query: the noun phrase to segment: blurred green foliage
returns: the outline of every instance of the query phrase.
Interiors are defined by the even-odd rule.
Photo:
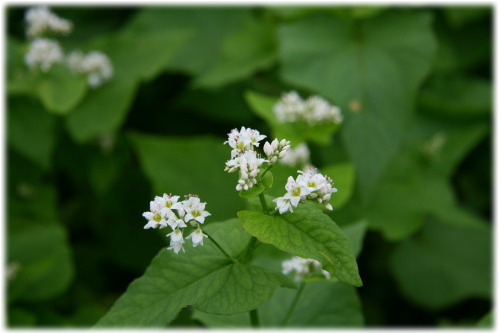
[[[7,207],[6,222],[7,319],[9,327],[89,327],[97,324],[132,281],[142,275],[159,250],[167,246],[163,232],[144,232],[142,215],[153,195],[199,193],[211,214],[207,227],[233,217],[248,204],[234,189],[236,177],[222,171],[230,153],[223,144],[230,129],[243,126],[255,128],[269,137],[289,138],[293,145],[308,141],[312,163],[333,179],[340,192],[333,195],[331,216],[353,242],[364,287],[356,289],[340,283],[306,281],[303,300],[289,319],[289,327],[339,327],[492,326],[492,42],[493,11],[491,6],[395,7],[241,7],[52,7],[55,13],[74,22],[74,33],[59,40],[66,50],[101,50],[109,56],[114,66],[114,77],[98,89],[88,88],[81,77],[71,75],[62,65],[41,76],[30,72],[23,60],[28,44],[24,34],[24,7],[6,7],[7,27],[6,50]],[[340,127],[312,130],[279,124],[269,111],[282,92],[295,90],[305,97],[317,94],[340,106],[345,119]],[[200,306],[157,311],[153,325],[181,327],[239,327],[250,324],[247,314],[223,317],[199,311],[211,306],[205,295],[187,292],[191,298],[184,303]],[[259,308],[264,327],[280,327],[286,315],[281,305],[291,303],[295,290],[281,288]],[[280,262],[289,257],[283,252],[263,245],[252,260],[261,274],[280,270]],[[296,176],[296,169],[282,165],[273,168],[273,196],[283,195],[287,176]],[[156,258],[167,270],[177,257],[163,251]],[[144,279],[158,278],[152,267],[130,287],[140,288]],[[252,306],[241,299],[241,309]]]

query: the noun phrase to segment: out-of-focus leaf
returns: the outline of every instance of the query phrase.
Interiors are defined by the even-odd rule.
[[[314,259],[319,261],[325,270],[329,271],[335,277],[341,281],[348,283],[354,286],[361,286],[362,282],[359,276],[355,257],[352,251],[352,246],[349,239],[335,223],[319,209],[309,202],[300,205],[291,213],[275,216],[266,215],[255,211],[238,211],[238,216],[243,223],[245,230],[262,242],[274,245],[281,250],[301,257]]]
[[[426,13],[419,13],[402,10],[388,12],[363,21],[340,20],[330,15],[317,15],[291,22],[283,23],[279,29],[280,55],[282,62],[282,77],[292,84],[312,90],[340,105],[345,116],[341,134],[357,169],[360,188],[365,199],[370,197],[384,169],[399,147],[408,121],[413,109],[413,100],[418,86],[430,68],[433,54],[436,47],[431,28],[431,17]]]
[[[236,183],[234,177],[224,171],[225,162],[230,156],[230,150],[223,145],[223,141],[212,137],[176,138],[171,138],[133,133],[130,137],[139,157],[143,170],[153,186],[156,196],[165,193],[173,193],[179,195],[198,194],[203,202],[207,202],[207,210],[213,215],[209,218],[218,220],[235,216],[236,211],[243,208],[243,201],[238,195],[235,189]]]
[[[293,283],[283,275],[255,266],[229,261],[213,243],[207,240],[203,247],[194,248],[186,244],[186,253],[175,254],[165,249],[158,254],[142,277],[132,283],[124,294],[98,323],[98,327],[163,326],[168,325],[185,305],[192,305],[201,311],[226,315],[250,311],[271,297],[277,287],[282,286],[293,287]],[[244,231],[237,218],[223,222],[215,223],[204,228],[231,256],[235,257],[244,250],[250,238]]]
[[[168,65],[168,69],[178,70],[182,70],[194,75],[198,75],[203,73],[211,66],[215,63],[220,56],[225,38],[240,27],[250,17],[250,10],[246,8],[225,8],[221,7],[205,8],[167,7],[150,7],[142,10],[134,19],[130,24],[130,29],[138,34],[156,31],[171,31],[188,30],[193,31],[194,35],[183,47],[180,51]]]
[[[274,61],[276,57],[276,43],[275,39],[274,24],[270,21],[264,21],[261,19],[251,18],[243,23],[242,27],[234,32],[225,39],[220,56],[214,64],[195,79],[194,85],[202,87],[217,87],[249,76],[256,71],[269,67]]]
[[[19,300],[31,302],[50,299],[64,291],[68,286],[73,276],[73,268],[66,233],[63,228],[56,224],[37,224],[33,223],[20,228],[8,231],[7,256],[9,265],[17,265],[17,269],[8,283],[8,301]]]
[[[37,85],[36,89],[40,99],[43,104],[48,111],[57,114],[66,114],[73,110],[83,98],[87,90],[87,84],[86,79],[82,76],[71,73],[69,69],[62,65],[53,65],[48,73],[38,74],[41,76],[37,78]]]
[[[337,192],[332,194],[331,202],[334,209],[339,209],[349,200],[354,189],[354,182],[355,172],[354,165],[350,163],[342,163],[328,166],[321,169],[321,173],[328,176],[332,179],[334,183],[334,187],[338,189]]]
[[[8,322],[7,320],[8,327],[22,328],[33,327],[36,323],[36,317],[33,312],[28,311],[21,308],[10,308],[8,312]]]
[[[466,6],[462,7],[456,6],[447,6],[443,9],[444,15],[451,26],[456,27],[460,27],[478,20],[492,13],[492,9],[490,6],[486,6]]]
[[[110,81],[90,92],[82,102],[67,118],[67,127],[75,140],[83,142],[100,135],[106,134],[119,128],[125,119],[126,114],[134,97],[138,82],[145,80],[149,80],[163,70],[190,37],[190,32],[185,30],[152,32],[141,35],[126,30],[121,34],[102,37],[92,46],[107,53],[112,63],[114,75]]]
[[[453,78],[439,77],[435,77],[422,93],[420,97],[420,103],[424,106],[433,110],[433,112],[447,115],[452,117],[482,115],[491,113],[492,109],[493,93],[493,89],[489,81],[467,77],[457,77]]]
[[[350,239],[352,246],[353,252],[358,257],[361,252],[363,247],[363,243],[365,235],[367,228],[367,221],[359,221],[342,226],[341,227],[346,236]]]
[[[338,124],[322,124],[311,126],[303,122],[280,122],[277,118],[273,111],[274,105],[278,102],[278,98],[271,97],[250,91],[248,91],[245,96],[246,99],[252,110],[260,117],[267,121],[273,132],[273,137],[280,139],[286,139],[290,141],[292,146],[294,147],[301,143],[308,141],[323,145],[330,143],[332,135],[338,130],[339,126]]]
[[[494,325],[494,314],[493,310],[492,310],[482,317],[478,322],[476,326],[479,327],[492,328]]]
[[[327,281],[311,281],[305,283],[305,287],[299,299],[296,307],[292,313],[286,327],[297,327],[322,328],[331,327],[361,327],[364,321],[361,309],[361,304],[354,288],[340,283],[334,283]],[[281,326],[298,290],[279,289],[271,299],[258,308],[261,328],[283,327]],[[249,328],[250,322],[248,314],[244,314],[229,316],[219,316],[196,311],[193,317],[211,328]]]
[[[41,105],[29,98],[17,99],[10,99],[8,103],[8,111],[7,116],[8,126],[7,130],[8,142],[11,147],[27,158],[45,169],[50,166],[52,154],[55,142],[55,121],[54,117],[46,112]]]
[[[425,225],[421,233],[397,246],[391,258],[391,268],[402,291],[411,301],[418,305],[431,310],[443,309],[469,297],[491,298],[492,286],[491,273],[492,261],[491,252],[492,254],[491,234],[489,227],[473,228],[444,224],[438,220],[430,219]]]

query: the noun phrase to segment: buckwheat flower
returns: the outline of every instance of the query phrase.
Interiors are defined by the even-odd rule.
[[[104,53],[97,51],[93,51],[85,55],[78,51],[73,51],[67,56],[66,62],[69,68],[74,72],[87,75],[87,80],[89,85],[94,88],[99,86],[110,79],[113,75],[113,67],[110,60]]]
[[[288,211],[293,212],[293,208],[290,200],[288,196],[286,194],[285,196],[274,199],[273,202],[276,202],[277,208],[278,209],[280,214],[283,214]]]
[[[247,190],[257,183],[257,177],[260,171],[260,167],[266,160],[259,157],[255,151],[247,151],[242,156],[237,157],[240,161],[236,163],[239,165],[240,178],[236,187],[236,191]]]
[[[305,278],[312,276],[316,274],[321,274],[327,279],[331,278],[331,274],[327,271],[322,269],[322,265],[317,261],[313,259],[307,259],[295,256],[288,260],[282,261],[282,270],[283,274],[288,274],[293,272],[295,275],[295,281],[298,282],[302,281]]]
[[[48,72],[53,65],[63,61],[63,53],[59,45],[56,41],[48,39],[42,38],[35,38],[31,43],[28,51],[25,55],[24,59],[27,66],[32,70],[39,69],[43,72]]]
[[[28,9],[25,15],[25,20],[27,24],[27,29],[26,33],[28,37],[39,37],[45,34],[52,33],[65,35],[70,33],[73,26],[71,21],[61,18],[52,12],[45,6],[39,6]]]
[[[212,215],[207,211],[205,211],[205,207],[206,203],[200,202],[199,198],[195,196],[191,196],[183,202],[183,207],[186,213],[183,219],[187,222],[191,222],[192,226],[196,226],[197,222],[203,224],[206,217]],[[196,221],[195,223],[192,220]]]
[[[274,164],[279,159],[281,159],[286,156],[288,149],[290,149],[290,142],[284,139],[280,141],[277,140],[279,139],[274,139],[271,143],[267,142],[264,144],[263,149],[265,153],[270,164]]]
[[[165,194],[161,197],[160,201],[163,207],[169,208],[172,209],[176,209],[183,206],[182,205],[182,204],[178,202],[180,196],[176,196],[171,194]]]
[[[169,226],[174,230],[177,228],[183,228],[187,227],[187,226],[184,221],[184,212],[182,209],[182,214],[176,213],[178,214],[174,213],[170,208],[163,207],[165,208],[162,208],[162,215],[164,218],[164,222],[160,224],[164,227]]]
[[[173,250],[175,254],[177,254],[182,250],[184,253],[185,251],[183,247],[183,242],[178,242],[180,243],[172,243],[169,245],[171,246],[166,249],[169,250]]]
[[[198,245],[202,245],[203,247],[203,238],[207,238],[208,236],[204,234],[203,235],[202,229],[198,227],[198,228],[189,235],[186,239],[192,239],[193,247],[195,247]]]
[[[184,241],[183,234],[181,229],[177,228],[170,233],[166,235],[166,237],[170,237],[171,242],[171,246],[174,243],[184,243]]]
[[[299,120],[304,112],[304,102],[295,90],[287,93],[282,94],[281,98],[275,106],[274,105],[273,111],[280,122],[294,122]]]
[[[336,106],[330,105],[327,101],[322,98],[318,96],[312,96],[306,101],[305,106],[306,111],[304,117],[310,125],[315,125],[319,123],[332,123],[339,124],[342,122],[343,118],[339,108]]]
[[[249,150],[253,150],[254,146],[258,147],[260,143],[259,142],[265,138],[265,135],[261,135],[259,131],[248,128],[243,127],[238,131],[237,129],[233,129],[228,135],[228,140],[223,143],[228,145],[233,149],[232,158],[237,155]]]
[[[294,167],[300,165],[308,164],[310,160],[310,151],[305,143],[300,143],[297,147],[293,148],[289,148],[283,158],[281,158],[280,163],[282,163]]]
[[[144,229],[155,228],[159,227],[162,222],[166,222],[162,214],[162,208],[157,199],[155,197],[155,200],[150,202],[150,211],[146,212],[145,212],[141,215],[146,218],[148,221],[146,225],[145,224]]]

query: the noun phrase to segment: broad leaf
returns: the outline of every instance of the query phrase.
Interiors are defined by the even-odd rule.
[[[360,301],[354,288],[344,284],[325,281],[311,281],[305,283],[305,287],[298,301],[296,308],[291,314],[289,321],[284,327],[289,327],[293,328],[300,327],[316,328],[323,327],[359,327],[363,325],[363,317]],[[279,289],[271,299],[258,308],[261,328],[282,327],[283,322],[298,290]],[[229,316],[221,316],[195,311],[193,317],[211,328],[250,328],[249,314],[244,314]]]
[[[402,291],[406,297],[416,304],[431,310],[439,310],[470,297],[492,298],[492,293],[492,259],[491,255],[492,251],[491,234],[490,229],[485,225],[481,228],[475,228],[445,224],[437,220],[431,219],[425,224],[421,234],[398,245],[391,258],[391,268]]]
[[[413,108],[413,101],[417,88],[429,69],[436,46],[431,31],[430,15],[401,10],[388,12],[363,21],[337,19],[334,15],[317,15],[291,22],[283,23],[279,30],[280,52],[282,63],[282,77],[292,84],[312,90],[340,105],[345,117],[341,133],[347,148],[357,168],[360,188],[365,199],[370,198],[381,175],[390,159],[398,149]]]
[[[106,315],[98,323],[98,327],[154,326],[159,327],[168,325],[182,308],[189,305],[206,312],[226,315],[249,311],[269,299],[279,286],[294,287],[293,283],[283,275],[254,266],[229,261],[212,242],[206,240],[203,247],[194,248],[186,244],[186,253],[176,254],[165,249],[160,251],[142,277],[134,281]],[[231,256],[236,257],[245,247],[249,239],[237,218],[227,221],[208,225],[204,228]]]
[[[207,209],[216,220],[233,217],[237,210],[243,208],[243,200],[239,198],[235,189],[236,182],[224,169],[225,162],[229,157],[229,150],[222,144],[222,140],[210,137],[178,138],[172,138],[134,133],[130,137],[133,145],[137,152],[142,168],[153,186],[156,195],[164,193],[173,193],[179,195],[198,194],[203,202],[207,202]]]
[[[51,163],[52,154],[55,142],[55,117],[47,113],[40,104],[26,97],[22,99],[10,99],[8,102],[8,108],[7,119],[8,125],[7,130],[8,142],[11,147],[27,158],[43,168],[48,168]]]
[[[362,284],[350,241],[336,224],[326,215],[311,203],[300,204],[292,213],[273,216],[253,211],[238,211],[238,216],[243,223],[245,230],[262,242],[274,245],[279,249],[297,256],[318,260],[326,270],[339,280],[355,286],[361,286]]]

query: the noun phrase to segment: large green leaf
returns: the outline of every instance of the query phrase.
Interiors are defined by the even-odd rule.
[[[243,223],[245,230],[262,242],[274,245],[279,249],[297,256],[318,260],[326,270],[339,280],[360,287],[362,283],[358,273],[358,269],[350,240],[332,220],[312,203],[307,202],[294,209],[294,212],[276,216],[266,215],[260,212],[252,211],[238,211],[238,216]]]
[[[120,127],[124,121],[127,112],[134,97],[139,82],[151,79],[163,70],[190,37],[190,32],[185,30],[177,31],[143,32],[132,32],[127,28],[121,34],[104,36],[91,45],[107,53],[113,65],[114,75],[109,82],[105,83],[100,87],[89,92],[85,99],[73,111],[67,118],[67,127],[75,140],[83,142],[100,135],[114,131]]]
[[[43,168],[48,168],[50,164],[55,142],[55,117],[47,113],[40,104],[26,97],[22,99],[12,99],[8,100],[7,129],[8,142],[11,147],[27,158],[36,163]]]
[[[243,208],[243,202],[235,188],[236,184],[234,177],[224,171],[225,162],[230,156],[230,152],[221,140],[211,137],[177,138],[171,138],[133,133],[130,137],[139,157],[143,169],[152,184],[156,194],[173,193],[179,195],[198,194],[203,202],[207,202],[207,210],[212,213],[212,218],[218,220],[234,216],[237,210]]]
[[[269,299],[279,286],[293,287],[295,285],[283,275],[255,266],[229,261],[212,242],[206,240],[204,246],[195,248],[186,245],[186,253],[176,254],[164,249],[155,257],[143,276],[132,283],[111,309],[98,323],[99,327],[110,326],[115,327],[138,326],[164,326],[169,324],[183,307],[191,305],[200,310],[206,312],[226,315],[249,311]],[[250,238],[244,231],[237,219],[208,225],[204,228],[231,256],[235,257],[244,250]]]
[[[231,34],[225,40],[222,46],[221,54],[215,63],[208,69],[195,79],[195,85],[205,87],[216,87],[247,77],[257,70],[263,69],[269,67],[274,61],[276,57],[276,46],[274,26],[271,21],[266,21],[252,17],[244,22],[242,27]]]
[[[416,90],[429,69],[436,46],[431,31],[431,17],[426,13],[404,10],[392,10],[363,21],[339,19],[331,15],[315,15],[291,22],[283,23],[279,30],[280,52],[282,63],[282,77],[292,84],[309,89],[335,102],[342,108],[345,119],[341,133],[346,146],[356,165],[359,176],[359,185],[365,199],[370,197],[386,165],[397,150],[412,112]]]
[[[492,298],[492,241],[490,227],[475,228],[446,224],[431,218],[425,225],[421,233],[397,246],[390,260],[391,268],[402,291],[411,301],[423,307],[433,310],[443,309],[469,297]]]
[[[273,108],[279,99],[250,91],[245,94],[245,99],[255,114],[265,120],[272,129],[273,137],[281,139],[286,139],[290,141],[292,146],[296,146],[299,144],[307,141],[324,145],[330,143],[332,135],[338,130],[339,126],[338,124],[322,124],[311,126],[303,122],[280,122],[274,113]]]
[[[363,325],[363,318],[360,301],[354,288],[341,283],[334,283],[327,281],[311,281],[305,283],[304,289],[298,301],[296,308],[292,312],[289,321],[284,327],[306,327],[310,328],[329,327],[359,327]],[[283,322],[298,290],[279,289],[271,299],[258,308],[261,327],[265,328],[272,327],[282,327]],[[250,322],[248,314],[244,314],[229,316],[221,316],[195,311],[193,317],[211,328],[241,328],[250,327]]]
[[[73,276],[73,267],[71,263],[71,255],[65,230],[57,224],[53,223],[49,224],[37,223],[33,220],[30,224],[26,224],[21,228],[10,228],[8,234],[7,251],[8,263],[18,267],[16,272],[9,281],[7,290],[9,301],[20,300],[32,302],[50,299],[64,291],[69,285]]]

